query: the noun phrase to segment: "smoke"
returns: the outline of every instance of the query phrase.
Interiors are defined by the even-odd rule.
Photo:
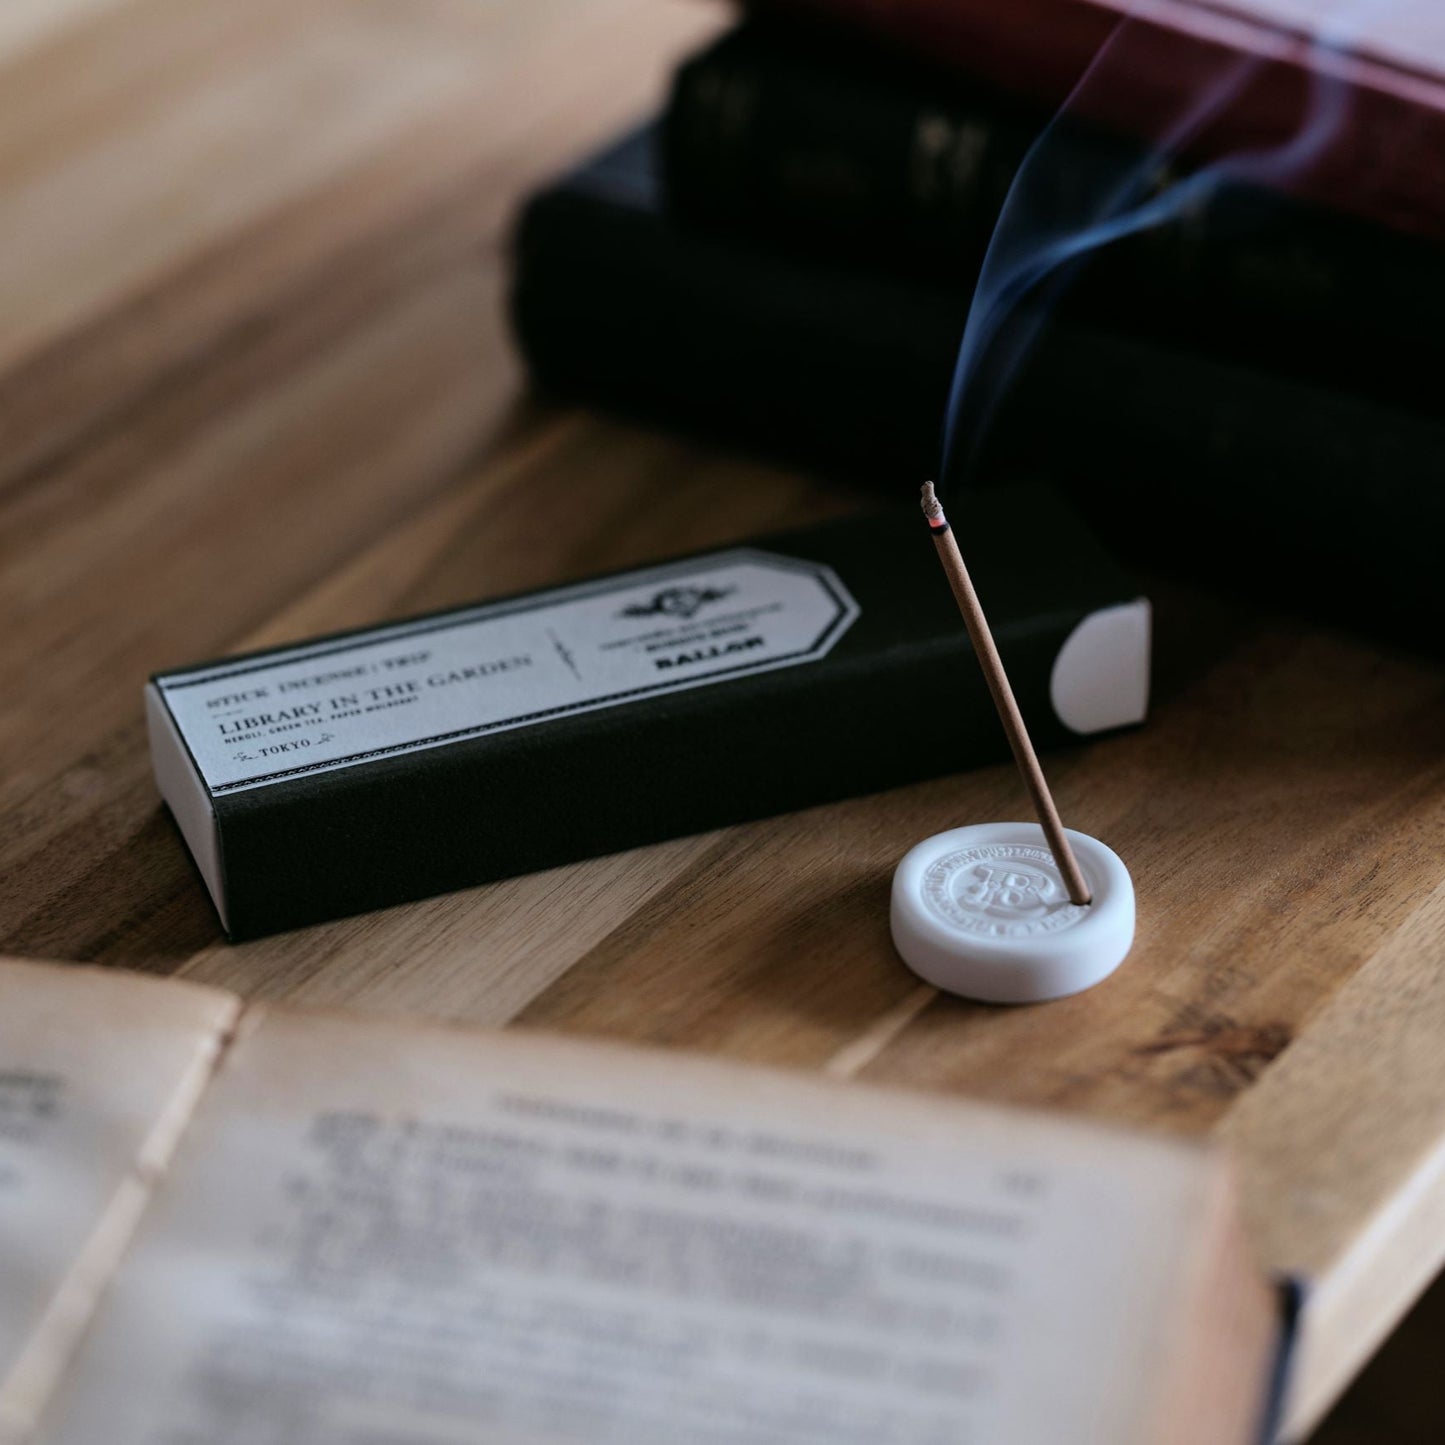
[[[953,483],[971,471],[993,416],[1080,260],[1102,247],[1154,228],[1204,205],[1227,183],[1272,188],[1299,174],[1321,154],[1348,117],[1351,85],[1338,61],[1390,0],[1345,0],[1300,45],[1311,76],[1311,93],[1300,128],[1284,141],[1263,148],[1239,150],[1185,175],[1174,170],[1181,155],[1230,108],[1267,62],[1253,55],[1234,54],[1177,103],[1175,115],[1165,118],[1160,136],[1147,146],[1129,145],[1082,130],[1077,121],[1128,67],[1148,61],[1131,49],[1149,0],[1137,0],[1089,66],[1062,108],[1029,149],[1012,183],[981,267],[954,374],[944,421],[940,478]],[[960,452],[965,427],[969,442]]]

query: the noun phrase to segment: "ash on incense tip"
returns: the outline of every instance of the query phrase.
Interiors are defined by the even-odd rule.
[[[921,978],[945,990],[989,1003],[1037,1002],[1076,993],[1101,981],[1117,968],[1133,944],[1136,901],[1130,872],[1114,852],[1097,840],[1063,826],[980,603],[940,500],[931,482],[922,488],[922,510],[1039,822],[982,823],[955,829],[925,840],[908,853],[895,871],[891,904],[891,933],[901,957]]]

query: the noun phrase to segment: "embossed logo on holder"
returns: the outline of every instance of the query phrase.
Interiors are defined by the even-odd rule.
[[[1050,851],[1030,844],[999,844],[966,848],[944,855],[929,866],[924,877],[923,896],[932,911],[949,925],[971,933],[1002,937],[1024,937],[1065,930],[1085,916],[1086,907],[1070,903]]]

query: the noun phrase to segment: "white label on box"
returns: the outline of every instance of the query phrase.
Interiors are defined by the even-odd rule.
[[[739,549],[506,602],[495,603],[161,677],[157,685],[211,793],[231,792],[637,700],[729,680],[743,674],[803,664],[824,656],[855,620],[859,608],[835,573],[826,566],[749,549]]]

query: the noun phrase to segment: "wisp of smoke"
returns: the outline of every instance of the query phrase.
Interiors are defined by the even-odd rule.
[[[1144,149],[1103,144],[1081,145],[1073,117],[1130,62],[1127,43],[1138,24],[1140,4],[1122,18],[1059,112],[1029,149],[1012,183],[981,267],[954,373],[944,422],[940,478],[952,482],[971,469],[988,424],[1080,259],[1106,245],[1170,221],[1207,200],[1225,182],[1277,187],[1315,160],[1346,120],[1351,85],[1329,61],[1347,52],[1373,15],[1392,0],[1350,0],[1322,23],[1305,44],[1313,83],[1310,102],[1299,130],[1281,144],[1230,154],[1170,183],[1162,183],[1177,156],[1232,104],[1264,63],[1253,56],[1238,55],[1200,94],[1180,96],[1179,112],[1156,141]],[[966,454],[958,455],[966,403],[970,432]]]

